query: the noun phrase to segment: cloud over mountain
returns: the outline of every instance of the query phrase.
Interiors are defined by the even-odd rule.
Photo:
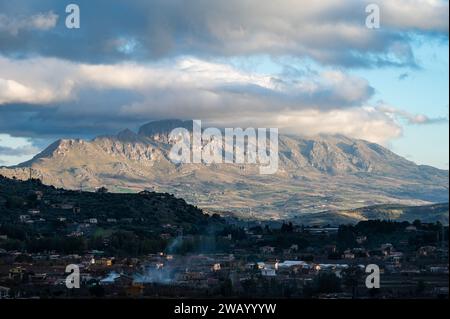
[[[12,136],[39,139],[66,137],[90,137],[106,132],[112,133],[125,126],[135,128],[146,121],[170,118],[199,119],[217,126],[254,126],[277,127],[283,132],[305,135],[326,134],[341,134],[385,144],[403,135],[403,125],[439,124],[448,122],[438,110],[422,114],[421,105],[410,106],[407,100],[417,100],[420,88],[411,96],[397,98],[396,94],[390,94],[389,108],[374,101],[389,92],[389,70],[396,74],[396,85],[406,85],[416,79],[423,66],[419,50],[422,43],[448,46],[448,1],[444,0],[328,0],[320,1],[298,0],[229,0],[225,1],[191,0],[76,1],[80,8],[81,29],[69,29],[65,27],[66,3],[58,0],[17,0],[0,2],[0,132]],[[379,5],[381,17],[379,30],[366,27],[366,6],[372,3]],[[446,96],[429,88],[426,98],[421,99],[424,109],[431,97],[438,108]],[[433,79],[439,79],[440,66],[433,69]],[[241,66],[247,64],[260,63],[256,68]],[[434,51],[423,54],[431,59]]]
[[[124,121],[139,123],[142,118],[162,119],[176,116],[185,119],[200,118],[221,126],[239,123],[245,126],[261,125],[279,128],[288,132],[306,134],[329,133],[343,133],[380,142],[399,135],[400,129],[388,116],[374,108],[365,106],[374,90],[365,79],[340,71],[307,72],[302,75],[281,78],[267,75],[242,71],[225,64],[209,62],[193,58],[180,58],[170,65],[166,63],[147,64],[130,62],[109,65],[85,64],[50,58],[37,58],[18,60],[0,57],[0,66],[2,73],[0,80],[0,102],[1,126],[6,132],[44,134],[46,128],[30,126],[30,116],[51,124],[55,130],[54,134],[67,134],[72,128],[92,126],[103,121],[105,125],[122,127]],[[10,109],[15,109],[14,118],[9,116]],[[104,129],[99,123],[98,130]],[[24,115],[17,117],[18,112]]]

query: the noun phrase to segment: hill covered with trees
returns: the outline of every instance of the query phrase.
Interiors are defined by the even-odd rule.
[[[53,250],[68,253],[91,249],[109,248],[114,253],[126,252],[139,254],[163,250],[170,241],[181,233],[194,235],[222,226],[223,220],[217,215],[209,216],[197,207],[187,204],[183,199],[179,199],[169,194],[144,191],[138,194],[127,194],[109,193],[104,187],[94,192],[71,191],[44,185],[37,179],[22,181],[0,177],[0,232],[7,240],[2,242],[9,249],[14,248],[32,251],[48,251]]]

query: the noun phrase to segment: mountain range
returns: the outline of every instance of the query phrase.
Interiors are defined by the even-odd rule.
[[[65,139],[56,141],[29,161],[13,167],[0,167],[0,175],[26,180],[32,171],[32,178],[39,178],[46,184],[72,189],[92,190],[104,186],[113,192],[137,192],[145,189],[172,193],[207,211],[229,212],[237,216],[267,219],[290,218],[303,214],[343,210],[380,204],[419,205],[448,202],[449,171],[413,163],[378,144],[339,135],[329,136],[303,137],[279,134],[279,168],[277,174],[260,176],[258,166],[254,164],[175,164],[169,158],[172,142],[168,137],[172,129],[180,127],[192,129],[192,121],[165,120],[147,123],[136,132],[127,129],[113,136],[100,136],[91,140]]]

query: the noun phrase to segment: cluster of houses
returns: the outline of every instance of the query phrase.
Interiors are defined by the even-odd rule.
[[[106,255],[103,251],[89,251],[81,255],[60,255],[53,252],[42,254],[28,254],[17,251],[7,251],[0,248],[0,298],[66,297],[73,296],[85,297],[94,293],[106,296],[165,296],[174,297],[186,292],[193,296],[193,291],[204,297],[206,291],[211,296],[223,293],[229,281],[234,292],[244,291],[247,282],[254,281],[264,294],[264,283],[268,281],[281,283],[286,286],[301,287],[310,282],[319,274],[324,272],[333,273],[338,277],[342,277],[343,272],[354,265],[363,268],[369,264],[377,264],[382,271],[383,279],[393,290],[404,288],[397,285],[408,281],[413,282],[418,278],[426,278],[436,294],[448,293],[448,248],[424,245],[413,251],[400,248],[386,242],[375,249],[364,248],[368,238],[360,235],[355,239],[358,246],[339,251],[335,245],[327,245],[323,247],[310,247],[300,250],[296,243],[284,248],[266,245],[264,235],[245,229],[247,237],[256,244],[252,250],[235,248],[231,254],[203,254],[177,255],[162,253],[143,256],[136,258],[120,258]],[[48,203],[42,192],[34,192],[35,198],[54,210],[51,218],[60,222],[68,222],[68,237],[85,237],[104,224],[123,224],[134,222],[129,218],[81,218],[81,207],[76,203]],[[17,223],[31,224],[50,222],[43,218],[38,204],[36,208],[28,209],[17,217]],[[73,264],[79,266],[81,288],[77,290],[69,290],[66,286],[66,266]],[[194,240],[175,226],[165,223],[159,235],[161,239],[168,241],[174,237]],[[338,231],[337,227],[308,228],[307,233],[312,236],[334,236]],[[418,230],[412,224],[404,231],[413,233]],[[0,233],[0,243],[8,240],[8,235]],[[146,191],[139,194],[146,197],[151,193]],[[295,232],[304,231],[300,227],[292,229]],[[226,235],[225,239],[232,241],[232,235]],[[409,247],[406,241],[403,247]]]
[[[293,258],[280,260],[275,248],[268,246],[261,247],[258,255],[260,259],[249,263],[248,256],[239,251],[234,254],[215,254],[205,255],[201,254],[182,256],[162,253],[136,258],[128,258],[120,259],[106,256],[103,251],[90,251],[83,255],[31,254],[25,256],[19,252],[0,250],[0,298],[20,298],[39,297],[45,291],[64,297],[69,293],[65,285],[67,264],[78,264],[80,271],[81,289],[77,292],[70,292],[71,296],[77,293],[82,296],[90,293],[88,287],[95,285],[101,287],[106,296],[120,296],[137,297],[147,295],[151,289],[173,289],[165,292],[176,294],[185,289],[190,289],[218,291],[225,281],[230,280],[235,291],[241,291],[245,281],[252,280],[258,281],[275,280],[285,284],[295,283],[301,286],[310,281],[320,272],[334,272],[339,278],[343,271],[351,266],[357,265],[362,268],[371,263],[378,264],[382,270],[383,275],[435,276],[431,278],[447,278],[447,286],[443,283],[436,285],[440,292],[447,287],[448,293],[448,263],[436,263],[421,267],[415,266],[414,261],[418,258],[430,258],[442,253],[439,248],[432,246],[424,246],[419,248],[414,255],[406,256],[390,244],[383,244],[377,250],[369,251],[359,248],[346,250],[338,259],[329,259],[326,254],[335,252],[336,248],[332,245],[324,247],[325,255],[316,256],[312,262]],[[299,249],[295,244],[283,252],[289,256],[294,256]]]

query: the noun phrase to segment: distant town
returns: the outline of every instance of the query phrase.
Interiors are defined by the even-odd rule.
[[[0,177],[0,299],[43,298],[316,298],[326,299],[377,298],[383,299],[428,298],[448,298],[448,226],[439,222],[368,220],[356,224],[319,226],[295,224],[291,222],[249,221],[206,214],[199,209],[171,195],[144,191],[138,194],[111,194],[105,187],[93,192],[69,191],[44,185],[38,180],[21,181]],[[366,288],[366,265],[377,265],[380,270],[380,288]],[[68,265],[76,265],[80,270],[80,289],[67,289],[66,282]]]

